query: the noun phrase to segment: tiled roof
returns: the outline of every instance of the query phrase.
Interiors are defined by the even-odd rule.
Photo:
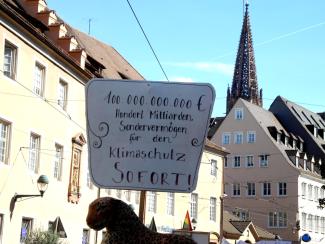
[[[314,125],[317,128],[321,129],[325,129],[325,122],[322,117],[318,114],[311,111],[299,105],[284,98],[285,97],[278,96],[277,99],[281,99],[297,118],[300,123],[306,126],[310,125]],[[314,139],[317,143],[322,144],[325,142],[321,139],[315,137]]]
[[[226,150],[224,147],[219,146],[207,139],[205,141],[205,149],[210,149],[211,151],[211,149],[216,152],[224,155],[224,156],[230,153],[227,151]]]
[[[251,225],[255,230],[258,236],[258,239],[275,239],[275,235],[262,228],[258,226],[254,225],[252,221],[245,221],[241,220],[236,216],[227,211],[224,211],[223,215],[224,217],[223,222],[223,226],[224,232],[229,234],[240,235]]]
[[[245,221],[237,220],[233,220],[235,221],[230,221],[230,222],[239,232],[243,233],[246,228],[251,224],[251,221]]]
[[[121,74],[129,79],[136,80],[145,80],[118,52],[112,47],[74,28],[70,27],[72,34],[79,42],[81,46],[85,49],[87,53],[97,61],[104,65],[105,67],[102,72],[104,78],[117,79],[122,79]]]

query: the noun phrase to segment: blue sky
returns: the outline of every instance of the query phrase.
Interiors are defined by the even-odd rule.
[[[238,46],[243,16],[243,0],[206,0],[202,1],[192,0],[129,0],[151,43],[170,81],[178,80],[209,83],[215,87],[216,95],[213,116],[223,116],[225,112],[226,93],[227,85],[231,85],[234,65]],[[280,95],[305,107],[315,112],[325,111],[325,0],[304,1],[300,0],[275,0],[271,1],[261,0],[250,1],[249,11],[254,44],[257,73],[259,88],[263,88],[264,108],[268,109],[274,98]],[[55,11],[65,22],[82,31],[88,33],[88,20],[91,19],[90,35],[114,47],[148,80],[159,81],[164,81],[165,77],[154,57],[138,25],[126,0],[94,0],[90,1],[64,0],[47,0],[48,6]]]

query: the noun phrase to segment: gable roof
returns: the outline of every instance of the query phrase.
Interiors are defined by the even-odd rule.
[[[216,153],[222,156],[225,156],[230,153],[223,147],[221,147],[217,145],[211,141],[207,139],[205,141],[204,149],[208,151]]]
[[[0,0],[0,13],[8,16],[9,18],[17,23],[17,26],[21,26],[22,29],[27,32],[41,42],[47,47],[53,51],[53,56],[58,55],[57,57],[64,59],[70,66],[78,70],[78,72],[84,76],[84,79],[88,79],[92,78],[92,74],[87,70],[82,69],[78,63],[61,48],[52,41],[48,36],[44,34],[44,30],[45,31],[49,29],[40,21],[26,12],[24,8],[15,0]]]
[[[57,13],[53,10],[49,9],[45,0],[35,1],[0,0],[0,7],[9,12],[10,18],[15,19],[20,24],[28,30],[48,47],[57,52],[67,61],[72,62],[77,68],[88,76],[88,80],[93,77],[101,77],[113,79],[121,79],[144,80],[143,76],[112,47],[76,29],[72,27],[59,17]]]
[[[224,218],[223,219],[223,229],[224,235],[227,239],[227,235],[234,236],[241,236],[244,231],[248,229],[251,231],[254,236],[255,240],[268,239],[268,240],[275,239],[275,235],[262,228],[255,225],[254,225],[252,221],[244,221],[227,211],[224,211],[223,214]]]
[[[101,63],[104,67],[102,73],[105,78],[117,79],[126,78],[134,80],[144,80],[144,77],[133,68],[130,63],[123,58],[113,47],[98,40],[70,26],[69,25],[69,29],[74,37],[78,40],[80,45],[85,49],[87,53],[97,61]]]
[[[300,124],[306,127],[312,125],[319,129],[325,130],[325,122],[323,118],[318,114],[311,111],[306,108],[286,99],[287,98],[281,97],[283,96],[278,96],[275,100],[274,102],[280,102],[288,108],[295,117],[296,117]],[[318,137],[314,137],[315,143],[316,141],[319,145],[324,144],[324,140]]]

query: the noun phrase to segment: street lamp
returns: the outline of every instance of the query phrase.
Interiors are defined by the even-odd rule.
[[[44,194],[47,189],[49,182],[48,177],[45,175],[40,175],[40,176],[37,181],[37,186],[40,193],[41,194],[15,194],[12,199],[13,202],[15,203],[19,198],[32,197],[43,197]]]
[[[45,175],[40,175],[40,176],[37,181],[37,186],[40,193],[41,194],[16,194],[11,198],[10,207],[10,219],[12,218],[14,209],[15,208],[15,204],[18,199],[27,197],[31,198],[36,197],[43,197],[44,194],[47,189],[49,181],[47,176]]]
[[[197,220],[194,218],[192,218],[191,223],[192,221],[193,229],[194,230],[195,230],[197,225]]]

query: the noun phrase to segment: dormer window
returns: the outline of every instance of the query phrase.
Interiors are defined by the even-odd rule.
[[[235,110],[235,120],[243,120],[243,108],[235,108],[234,112]]]
[[[299,165],[299,154],[295,156],[295,164],[297,168]]]
[[[285,137],[285,146],[288,146],[288,143],[289,139],[286,135]]]
[[[307,168],[307,158],[305,155],[303,158],[303,167],[305,171]]]
[[[297,143],[295,139],[293,139],[292,146],[295,150],[297,146],[296,143],[297,145]]]
[[[324,131],[325,133],[324,129],[318,129],[318,131],[317,131],[319,136],[322,137],[320,138],[324,140],[325,139],[324,135],[325,137],[325,135]]]
[[[315,124],[307,124],[306,126],[309,131],[313,134],[313,136],[317,137],[317,128],[313,125]]]
[[[280,143],[281,141],[281,134],[279,133],[277,133],[276,136],[277,143]]]

